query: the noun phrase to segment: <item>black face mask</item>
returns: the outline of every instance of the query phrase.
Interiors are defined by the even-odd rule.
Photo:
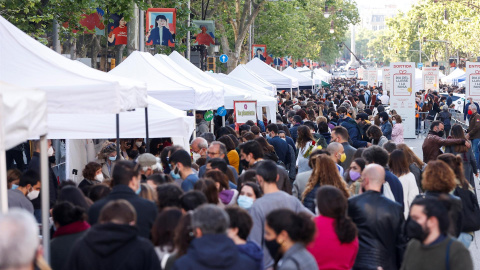
[[[196,124],[197,124],[201,123],[202,119],[196,119]]]
[[[406,222],[406,224],[405,228],[407,237],[414,239],[416,239],[422,242],[426,239],[430,232],[428,228],[424,230],[420,224],[410,218],[408,218]]]
[[[240,161],[241,166],[242,164],[242,168],[244,168],[245,169],[249,167],[249,162],[243,159],[241,160]]]
[[[443,137],[444,135],[444,131],[440,131],[438,133],[437,131],[437,135],[440,137]]]
[[[272,258],[276,261],[279,261],[277,260],[281,255],[279,252],[280,244],[277,243],[276,239],[274,239],[269,241],[265,240],[265,244]]]

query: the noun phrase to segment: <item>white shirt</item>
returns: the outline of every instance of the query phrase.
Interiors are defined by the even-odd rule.
[[[383,105],[385,105],[389,104],[389,96],[387,95],[382,95],[380,98],[381,101]]]
[[[409,208],[411,204],[415,198],[419,193],[418,185],[417,187],[415,176],[410,171],[409,173],[402,176],[398,177],[401,183],[403,188],[404,200],[404,211],[405,219],[407,219],[409,214]]]

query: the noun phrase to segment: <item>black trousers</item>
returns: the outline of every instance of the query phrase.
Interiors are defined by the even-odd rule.
[[[14,160],[16,164],[16,168],[23,172],[25,169],[25,165],[23,157],[23,151],[15,150],[11,149],[13,150],[10,150],[6,151],[6,158],[7,166],[7,170],[15,168],[13,162]]]

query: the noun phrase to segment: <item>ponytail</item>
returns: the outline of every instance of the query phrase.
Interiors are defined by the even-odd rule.
[[[292,241],[297,243],[301,243],[304,245],[306,245],[313,241],[314,236],[316,231],[316,227],[314,223],[308,214],[304,213],[295,213],[288,209],[279,209],[273,211],[267,215],[266,220],[266,224],[275,231],[276,234],[280,234],[282,231],[286,231]]]
[[[335,228],[335,232],[341,243],[350,243],[356,239],[357,235],[357,228],[355,224],[351,219],[350,217],[343,215],[337,217],[334,224]]]

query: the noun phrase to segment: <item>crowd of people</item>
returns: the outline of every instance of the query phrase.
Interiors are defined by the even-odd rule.
[[[143,139],[105,141],[98,155],[98,161],[85,164],[82,182],[64,181],[60,183],[50,170],[51,228],[50,265],[46,264],[38,240],[39,230],[35,219],[40,220],[39,144],[35,140],[31,145],[35,152],[25,171],[11,169],[8,173],[8,200],[10,211],[0,217],[0,269],[186,269],[473,269],[472,258],[468,248],[480,226],[480,212],[474,187],[478,161],[476,146],[480,140],[480,118],[474,105],[470,106],[468,116],[471,122],[466,135],[462,126],[454,124],[448,130],[444,120],[448,115],[436,116],[429,122],[420,116],[418,121],[428,124],[429,132],[423,144],[423,160],[404,142],[402,117],[388,108],[389,96],[380,88],[360,87],[354,79],[332,80],[330,88],[298,92],[292,97],[289,92],[278,93],[278,113],[270,122],[264,117],[235,126],[232,114],[226,116],[226,125],[222,126],[221,119],[215,118],[214,132],[210,132],[201,112],[197,112],[197,130],[188,150],[167,140],[153,141],[148,148]],[[417,101],[434,106],[437,93],[429,91],[417,97]],[[49,143],[49,156],[53,156],[54,150]]]

